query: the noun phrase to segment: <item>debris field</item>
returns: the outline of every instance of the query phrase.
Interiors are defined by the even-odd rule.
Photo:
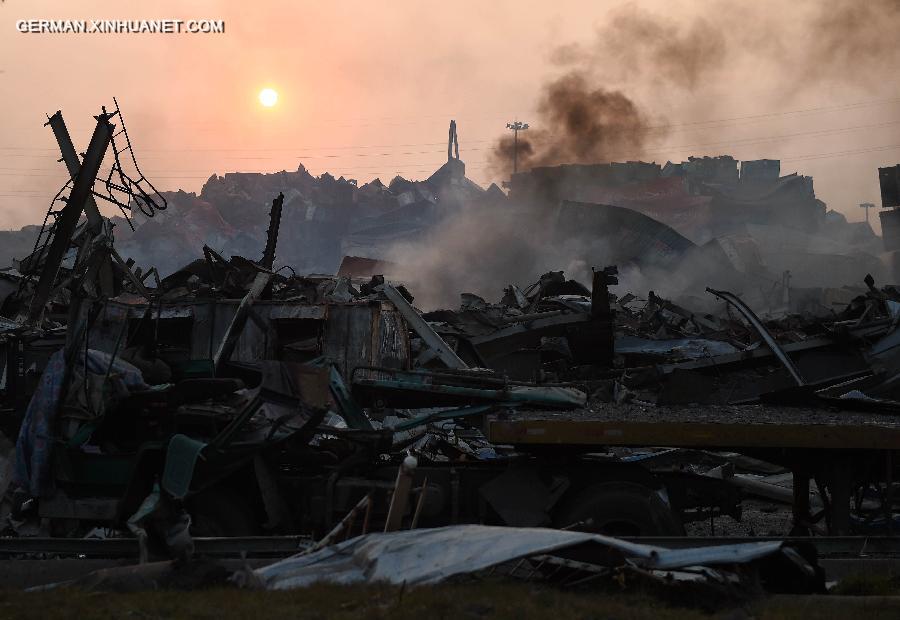
[[[131,149],[121,112],[102,110],[84,158],[77,156],[59,112],[50,120],[72,179],[63,208],[52,207],[32,251],[0,274],[4,541],[28,538],[128,538],[139,565],[66,584],[102,588],[128,572],[155,583],[197,561],[196,542],[211,537],[302,536],[296,555],[264,565],[230,570],[220,583],[267,589],[304,588],[316,582],[422,585],[498,577],[582,588],[619,583],[662,591],[699,592],[713,607],[770,592],[825,593],[827,579],[807,536],[892,536],[900,525],[895,492],[900,431],[900,288],[893,286],[896,244],[887,231],[898,205],[896,169],[882,169],[884,240],[862,225],[849,224],[815,197],[810,177],[781,173],[778,160],[739,162],[726,156],[659,165],[640,162],[536,168],[513,175],[506,192],[495,184],[486,191],[467,179],[457,143],[443,166],[425,181],[358,182],[297,172],[212,175],[199,195],[158,191],[118,154]],[[120,206],[124,217],[102,217],[94,198]],[[117,181],[96,177],[109,148]],[[458,227],[461,220],[492,230],[478,239]],[[501,265],[497,256],[522,251],[530,258]],[[427,259],[429,246],[444,253],[442,265]]]

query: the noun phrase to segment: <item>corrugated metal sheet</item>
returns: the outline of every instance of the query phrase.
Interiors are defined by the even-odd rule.
[[[274,305],[267,308],[261,305],[255,306],[260,313],[266,315],[271,319],[325,319],[327,315],[327,306],[324,304],[317,304],[313,305]]]
[[[456,575],[472,573],[521,558],[553,552],[587,543],[598,544],[614,553],[598,554],[609,567],[624,564],[623,558],[640,567],[663,570],[702,565],[743,564],[780,552],[783,546],[781,542],[759,542],[676,549],[633,543],[617,538],[594,534],[541,528],[520,528],[474,525],[462,525],[430,529],[422,529],[364,535],[306,554],[301,554],[258,569],[255,573],[268,589],[286,589],[306,586],[323,581],[345,584],[366,582],[417,585],[437,583]]]
[[[406,369],[410,367],[410,350],[408,330],[402,317],[391,304],[374,303],[366,305],[352,304],[334,304],[329,307],[329,314],[325,334],[323,354],[335,363],[343,376],[349,379],[357,366],[383,366]]]
[[[323,354],[335,364],[343,377],[349,378],[356,367],[362,365],[371,365],[373,361],[373,344],[372,339],[373,325],[377,325],[378,317],[375,306],[343,305],[335,305],[330,308],[326,326]]]

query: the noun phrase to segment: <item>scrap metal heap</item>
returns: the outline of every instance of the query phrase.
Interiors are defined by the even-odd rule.
[[[664,504],[637,489],[635,497],[653,518],[631,518],[632,532],[683,534],[684,524],[716,514],[740,518],[740,498],[733,478],[713,479],[707,471],[724,463],[723,457],[685,452],[661,460],[647,452],[647,467],[613,449],[610,462],[593,462],[588,454],[536,455],[526,449],[492,444],[482,430],[486,420],[555,410],[570,420],[638,407],[646,416],[673,406],[727,407],[757,403],[897,414],[899,361],[894,354],[900,303],[900,290],[866,281],[867,291],[827,320],[799,315],[763,321],[727,291],[709,291],[725,301],[718,315],[694,313],[650,292],[645,298],[611,295],[616,268],[595,270],[591,289],[557,272],[547,273],[530,287],[507,286],[497,304],[463,293],[459,309],[420,313],[408,291],[377,276],[367,279],[274,273],[262,264],[236,256],[228,260],[206,247],[203,256],[148,289],[150,300],[131,290],[94,305],[67,375],[62,351],[51,356],[23,419],[15,458],[16,518],[24,521],[29,507],[71,535],[95,523],[121,524],[145,536],[155,519],[171,530],[179,515],[191,514],[195,533],[324,532],[362,497],[373,497],[367,527],[384,527],[390,520],[392,481],[405,457],[416,456],[419,505],[401,518],[432,526],[457,522],[484,522],[519,526],[572,525],[590,521],[577,501],[596,471],[608,478],[610,463],[627,470],[625,478],[638,489],[667,489]],[[537,489],[542,499],[510,490],[518,487]]]

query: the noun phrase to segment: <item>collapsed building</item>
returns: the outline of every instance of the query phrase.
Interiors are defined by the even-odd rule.
[[[495,200],[499,189],[485,191],[465,177],[465,166],[459,159],[452,159],[425,181],[409,181],[398,176],[387,185],[376,179],[360,186],[355,179],[335,178],[327,173],[315,178],[301,165],[294,171],[269,174],[236,172],[210,178],[198,194],[182,192],[164,192],[165,200],[174,207],[149,219],[138,212],[133,219],[134,233],[121,217],[117,229],[117,240],[124,253],[142,264],[153,264],[162,273],[167,274],[179,268],[205,243],[226,254],[250,255],[265,243],[267,207],[273,196],[283,192],[285,198],[280,234],[284,248],[278,256],[281,262],[305,273],[335,273],[344,255],[378,259],[386,258],[384,250],[395,240],[417,235],[447,217],[452,217],[462,206]]]
[[[757,160],[740,162],[729,156],[693,158],[679,164],[668,162],[663,166],[654,163],[634,162],[585,165],[574,164],[534,169],[514,175],[509,183],[511,200],[547,209],[563,200],[618,206],[642,213],[668,226],[700,246],[716,246],[736,270],[752,278],[776,281],[788,270],[796,287],[827,287],[855,282],[855,274],[870,273],[881,279],[892,275],[890,262],[883,259],[881,244],[867,222],[848,223],[843,215],[829,209],[815,195],[812,178],[794,173],[782,176],[779,160]]]

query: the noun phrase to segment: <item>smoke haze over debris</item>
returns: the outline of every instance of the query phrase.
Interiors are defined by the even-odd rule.
[[[693,123],[691,116],[668,120],[671,100],[689,100],[701,126],[704,119],[728,116],[728,110],[718,105],[723,84],[733,84],[735,74],[760,84],[760,107],[783,108],[808,90],[838,88],[878,93],[886,75],[891,75],[900,60],[900,47],[894,34],[900,25],[900,1],[880,0],[873,2],[806,3],[801,6],[800,18],[773,17],[761,10],[751,14],[747,8],[725,3],[708,3],[702,15],[679,19],[632,4],[612,9],[597,27],[592,41],[561,42],[548,56],[555,70],[540,87],[530,129],[518,134],[518,170],[563,164],[587,164],[638,159],[650,161],[665,153],[659,145],[677,131],[678,123]],[[418,250],[431,268],[418,270],[420,291],[429,289],[421,283],[449,279],[455,291],[466,281],[479,293],[485,294],[478,275],[468,274],[468,280],[440,260],[450,256],[470,256],[487,247],[518,248],[508,265],[497,265],[493,252],[481,253],[480,272],[498,271],[508,280],[520,283],[539,274],[539,265],[568,265],[573,255],[589,260],[602,260],[602,243],[567,245],[568,260],[546,244],[527,242],[545,223],[524,220],[515,225],[486,224],[483,214],[472,213],[463,231],[450,226]],[[490,160],[497,175],[511,174],[516,147],[511,131],[496,141]],[[671,293],[687,284],[660,271],[632,269],[626,278]],[[727,150],[727,123],[704,125],[704,138],[714,140],[710,155]],[[588,275],[583,266],[571,275],[582,278]],[[885,132],[897,135],[897,128],[889,125]],[[529,256],[524,247],[534,248]]]

